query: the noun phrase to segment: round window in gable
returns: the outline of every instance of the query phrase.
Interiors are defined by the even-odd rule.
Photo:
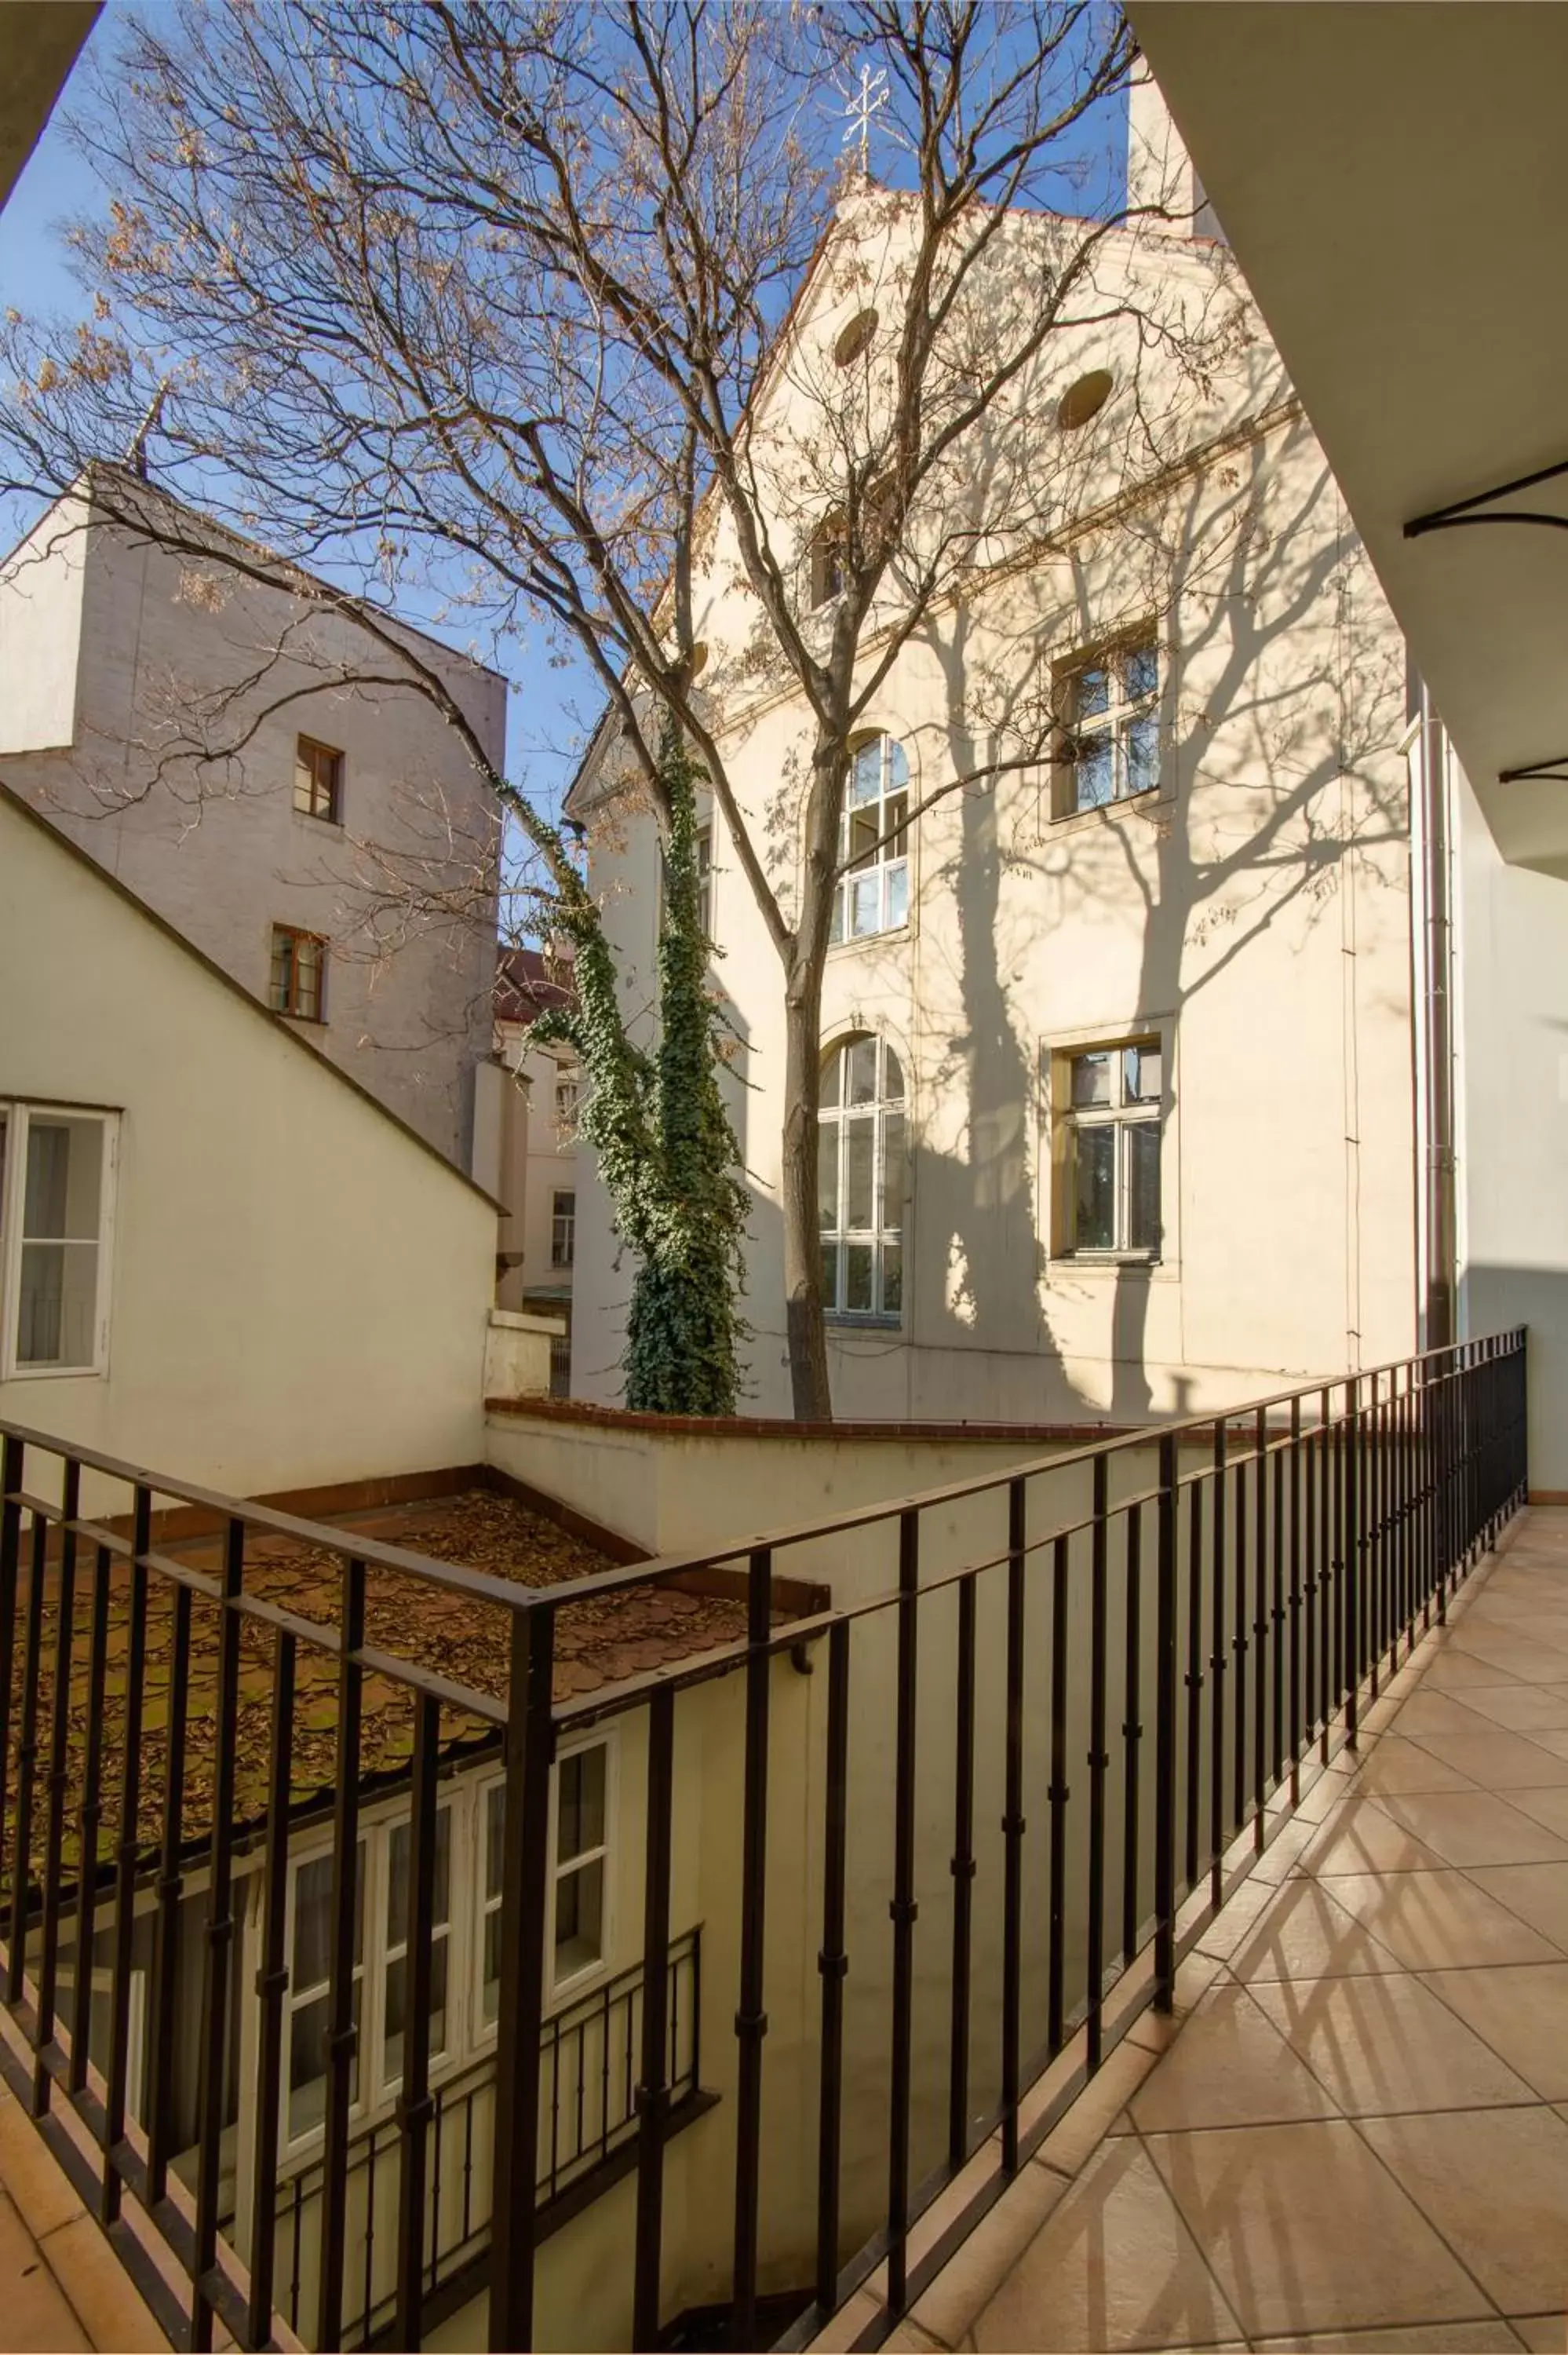
[[[878,314],[874,309],[867,308],[852,319],[840,335],[834,346],[835,363],[842,368],[847,368],[863,356],[870,346],[878,324]]]
[[[1103,408],[1112,389],[1113,378],[1109,370],[1096,369],[1076,379],[1062,397],[1057,408],[1057,423],[1061,430],[1067,432],[1079,430],[1092,421]]]
[[[693,683],[703,674],[708,660],[708,647],[705,641],[697,641],[693,647],[690,661],[690,679]]]

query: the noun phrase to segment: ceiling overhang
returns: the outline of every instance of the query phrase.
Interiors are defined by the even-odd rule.
[[[1287,0],[1128,0],[1128,14],[1340,485],[1353,518],[1505,857],[1568,875],[1568,176],[1563,168],[1568,7],[1493,0],[1414,5],[1393,0],[1321,7]]]
[[[100,0],[7,0],[0,19],[0,208],[7,200],[43,130],[66,80],[100,11]]]

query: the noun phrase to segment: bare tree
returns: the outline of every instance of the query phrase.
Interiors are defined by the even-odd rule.
[[[906,648],[980,576],[1033,558],[1094,470],[1090,453],[1040,467],[1041,406],[1065,352],[1122,318],[1199,393],[1235,326],[1219,268],[1202,286],[1126,270],[1122,180],[1107,166],[1110,111],[1138,67],[1130,32],[1105,0],[853,0],[831,8],[704,0],[584,7],[563,0],[445,0],[366,10],[355,0],[282,0],[226,11],[190,5],[136,30],[80,133],[116,195],[109,230],[78,232],[100,314],[72,339],[10,331],[18,394],[9,441],[53,481],[118,424],[122,443],[166,387],[153,441],[161,465],[234,521],[306,562],[362,565],[367,588],[440,587],[472,626],[503,634],[542,626],[584,655],[608,706],[590,759],[600,785],[631,784],[668,831],[659,747],[672,721],[697,757],[779,965],[786,1050],[782,1177],[785,1306],[796,1414],[831,1413],[819,1265],[816,1100],[823,966],[843,874],[846,773],[864,718]],[[979,787],[1039,758],[1054,725],[1050,691],[975,677],[940,794]],[[734,773],[733,721],[767,693],[799,698],[803,731],[778,792],[761,805]],[[516,816],[552,887],[581,897],[560,836],[519,795]],[[1157,469],[1182,442],[1169,398],[1157,418],[1124,403],[1122,432]],[[704,659],[715,581],[747,618]],[[862,127],[845,165],[834,92],[860,81]],[[828,340],[799,332],[807,312],[842,322]]]

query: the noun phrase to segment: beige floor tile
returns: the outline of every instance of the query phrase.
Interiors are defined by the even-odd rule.
[[[810,2343],[815,2355],[844,2355],[863,2330],[883,2312],[881,2301],[869,2288],[862,2287],[833,2316],[823,2331]]]
[[[1266,2336],[1489,2317],[1483,2297],[1414,2205],[1345,2120],[1150,2137],[1145,2144],[1250,2339]]]
[[[1069,2189],[1064,2178],[1033,2161],[1025,2167],[942,2270],[934,2283],[911,2311],[912,2321],[952,2348],[971,2329],[977,2316],[1000,2289]]]
[[[898,2324],[883,2343],[885,2349],[898,2351],[898,2355],[937,2355],[944,2344],[909,2321]]]
[[[7,2094],[0,2101],[0,2179],[29,2232],[37,2240],[72,2217],[85,2212],[81,2202],[26,2112],[15,2097]]]
[[[1568,2100],[1568,1962],[1452,1971],[1425,1975],[1424,1982],[1545,2101]]]
[[[1421,1689],[1402,1704],[1396,1722],[1398,1735],[1424,1742],[1427,1735],[1472,1732],[1484,1730],[1487,1721],[1455,1695]]]
[[[1563,2305],[1568,2292],[1568,2126],[1549,2107],[1541,2107],[1362,2120],[1358,2128],[1503,2312],[1542,2312]]]
[[[1543,1962],[1558,1959],[1553,1946],[1460,1870],[1446,1870],[1380,1876],[1366,1873],[1337,1875],[1325,1881],[1330,1894],[1409,1968],[1418,1970],[1468,1966],[1476,1964]]]
[[[1357,1796],[1365,1797],[1392,1793],[1461,1790],[1473,1786],[1473,1779],[1449,1757],[1446,1742],[1429,1751],[1398,1732],[1391,1732],[1371,1747],[1354,1785]]]
[[[1562,1761],[1568,1761],[1568,1729],[1533,1728],[1527,1730],[1526,1737],[1551,1755]]]
[[[96,2222],[84,2212],[50,2232],[40,2244],[45,2258],[68,2296],[95,2350],[116,2350],[116,2355],[166,2355],[168,2343]]]
[[[1510,1794],[1510,1803],[1568,1844],[1568,1783],[1556,1787],[1521,1790]]]
[[[1540,2316],[1510,2318],[1511,2328],[1526,2348],[1534,2350],[1534,2355],[1568,2355],[1568,2320],[1562,2312]]]
[[[1354,1872],[1401,1873],[1433,1869],[1446,1861],[1387,1811],[1381,1802],[1353,1796],[1306,1849],[1300,1859],[1302,1872],[1313,1875]]]
[[[1372,2115],[1437,2108],[1483,2107],[1531,2100],[1534,2090],[1418,1978],[1404,1974],[1258,1985],[1252,1992],[1277,2030],[1349,2115]]]
[[[1223,1960],[1237,1950],[1277,1894],[1275,1886],[1250,1879],[1240,1886],[1200,1936],[1194,1952],[1213,1959]]]
[[[1388,1814],[1447,1863],[1461,1866],[1568,1860],[1568,1843],[1496,1793],[1478,1790],[1467,1792],[1390,1796],[1383,1804]]]
[[[1246,1988],[1228,1986],[1213,1989],[1192,2014],[1175,2042],[1128,2105],[1134,2125],[1144,2133],[1260,2124],[1334,2115],[1336,2106],[1319,2081],[1289,2050]]]
[[[1548,1787],[1568,1784],[1568,1757],[1556,1754],[1542,1740],[1489,1726],[1469,1733],[1426,1737],[1434,1762],[1456,1770],[1458,1775],[1476,1786],[1498,1792],[1510,1792],[1516,1788]]]
[[[90,2347],[86,2333],[10,2200],[0,2192],[0,2349],[11,2355],[75,2355]]]
[[[1041,2146],[1037,2158],[1064,2176],[1073,2176],[1086,2164],[1117,2116],[1157,2064],[1157,2056],[1149,2050],[1124,2041],[1107,2059],[1064,2118]]]
[[[1332,2350],[1342,2350],[1342,2355],[1515,2355],[1518,2343],[1507,2323],[1476,2320],[1458,2324],[1424,2324],[1365,2331],[1311,2334],[1255,2341],[1263,2355],[1332,2355]]]
[[[1077,2351],[1213,2345],[1244,2336],[1152,2163],[1136,2140],[1108,2143],[1063,2200],[975,2325],[975,2345],[980,2350],[1039,2350],[1039,2355],[1077,2355]]]
[[[1499,1686],[1515,1678],[1528,1686],[1550,1686],[1568,1681],[1568,1654],[1532,1629],[1520,1628],[1521,1640],[1512,1643],[1496,1638],[1490,1631],[1471,1636],[1467,1632],[1457,1638],[1457,1648],[1491,1670]]]
[[[1463,1694],[1465,1688],[1505,1684],[1512,1679],[1489,1658],[1483,1657],[1484,1640],[1478,1636],[1465,1642],[1457,1637],[1426,1666],[1421,1680],[1425,1689],[1433,1691],[1457,1690]]]
[[[1229,1966],[1233,1977],[1241,1983],[1397,1970],[1404,1966],[1371,1933],[1339,1903],[1323,1881],[1301,1878],[1278,1891],[1276,1902],[1232,1955]]]
[[[1535,1731],[1563,1732],[1568,1729],[1568,1684],[1542,1682],[1528,1686],[1476,1688],[1467,1703],[1475,1712],[1508,1729],[1528,1732]]]
[[[1499,1902],[1563,1953],[1568,1956],[1568,1876],[1558,1864],[1471,1869],[1468,1877],[1489,1895]]]

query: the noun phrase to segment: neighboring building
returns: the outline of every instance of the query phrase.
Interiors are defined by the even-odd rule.
[[[976,511],[977,553],[964,588],[902,645],[869,713],[849,781],[841,892],[821,1007],[822,1233],[834,1403],[848,1417],[1136,1420],[1281,1388],[1293,1377],[1393,1359],[1413,1344],[1416,1313],[1406,700],[1403,641],[1259,318],[1236,288],[1237,332],[1197,388],[1131,313],[1153,300],[1201,316],[1234,280],[1214,239],[1144,227],[1107,237],[1097,264],[1107,318],[1054,345],[1009,411],[998,480],[1061,485],[1048,533],[1019,545],[1009,509]],[[778,1199],[783,1044],[780,967],[715,809],[709,813],[711,927],[747,1083],[732,1095],[755,1197],[747,1296],[752,1393],[762,1413],[789,1412]],[[694,602],[715,726],[752,831],[787,898],[794,852],[773,804],[812,736],[803,696],[757,671],[730,522],[721,516]],[[791,353],[758,401],[755,432],[776,456],[811,434],[810,375],[864,348],[865,300],[903,232],[850,205],[791,313]],[[649,1002],[659,845],[635,793],[589,836],[594,875],[632,1009]],[[574,1394],[613,1398],[624,1311],[603,1191],[585,1171],[579,1200]],[[983,758],[974,687],[1050,698],[1057,730],[1045,758],[909,814]],[[805,627],[825,633],[837,591],[829,517],[793,531]],[[1134,169],[1181,164],[1155,95],[1134,103]],[[620,782],[607,730],[573,789],[580,817],[616,804]],[[1050,259],[1054,221],[1033,215],[1010,223],[1016,267]],[[898,607],[894,586],[865,635],[868,671]]]
[[[130,1463],[180,1465],[185,1477],[246,1496],[474,1461],[482,1450],[481,1380],[492,1280],[495,1207],[489,1197],[317,1050],[308,1035],[266,1008],[10,791],[0,773],[0,1418],[69,1438]]]
[[[577,1166],[577,1118],[582,1072],[576,1055],[565,1044],[535,1049],[524,1057],[521,1044],[528,1028],[547,1011],[573,1004],[568,966],[536,951],[514,948],[501,952],[495,995],[495,1053],[506,1083],[499,1194],[506,1206],[498,1254],[498,1305],[562,1317],[569,1337],[575,1260]]]
[[[473,1169],[473,1071],[489,1050],[495,908],[493,796],[460,736],[416,688],[353,687],[355,670],[386,674],[397,655],[356,627],[351,614],[200,556],[205,546],[264,559],[122,467],[104,467],[50,510],[0,570],[0,758],[10,787],[461,1168]],[[375,622],[450,693],[497,769],[504,763],[505,683],[497,674],[379,613]],[[151,532],[179,532],[186,552],[154,545]]]

